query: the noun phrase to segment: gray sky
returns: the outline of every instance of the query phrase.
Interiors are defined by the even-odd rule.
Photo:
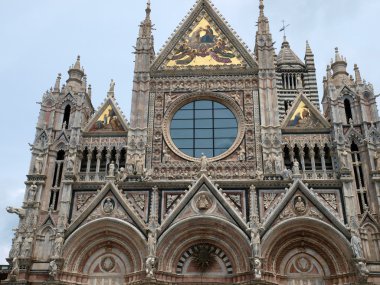
[[[62,1],[40,0],[0,0],[0,76],[1,98],[4,105],[2,127],[0,181],[0,190],[4,196],[0,201],[0,264],[4,264],[11,244],[12,230],[17,224],[17,218],[5,212],[5,207],[9,205],[20,207],[22,201],[25,177],[30,160],[30,151],[27,143],[33,141],[39,108],[36,102],[41,100],[43,92],[52,86],[58,73],[62,73],[66,81],[68,67],[73,63],[79,53],[88,77],[88,81],[93,87],[93,104],[96,109],[106,96],[111,77],[116,81],[116,98],[125,113],[129,118],[133,69],[133,51],[140,21],[144,18],[145,0],[68,0]],[[374,84],[376,92],[380,92],[380,78],[376,69],[380,50],[378,15],[380,11],[380,0],[265,0],[265,9],[270,21],[271,30],[278,49],[282,43],[282,35],[279,31],[283,20],[290,24],[287,34],[292,49],[303,59],[305,48],[305,41],[309,40],[316,58],[319,89],[327,65],[334,54],[334,48],[339,47],[342,54],[347,58],[351,74],[354,62],[358,64],[364,78]],[[253,50],[259,0],[212,0],[215,5],[247,45]],[[157,53],[196,0],[152,0],[152,19],[155,25],[155,45]]]

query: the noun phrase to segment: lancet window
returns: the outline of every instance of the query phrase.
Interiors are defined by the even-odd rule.
[[[351,147],[351,152],[355,182],[359,204],[360,209],[361,213],[364,213],[368,206],[367,195],[363,173],[361,157],[359,150],[359,149],[356,143],[352,142]]]
[[[63,170],[65,155],[65,151],[61,150],[59,151],[58,151],[56,160],[55,165],[53,180],[51,193],[49,207],[55,210],[57,209],[59,193],[59,189],[61,184],[62,178]]]
[[[63,129],[68,129],[70,120],[71,111],[71,107],[72,106],[68,105],[65,107],[63,119],[62,126]]]

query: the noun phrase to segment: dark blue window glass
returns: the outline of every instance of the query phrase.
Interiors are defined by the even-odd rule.
[[[171,137],[176,146],[184,153],[190,156],[199,158],[203,154],[209,157],[214,157],[222,154],[228,150],[232,145],[236,138],[238,129],[237,121],[234,115],[228,108],[221,104],[214,101],[204,100],[198,100],[190,103],[182,107],[174,116],[171,122],[170,129]]]

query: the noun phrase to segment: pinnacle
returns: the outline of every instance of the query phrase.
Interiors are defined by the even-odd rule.
[[[80,63],[80,57],[78,54],[76,62],[74,65],[73,69],[80,69],[81,68]]]

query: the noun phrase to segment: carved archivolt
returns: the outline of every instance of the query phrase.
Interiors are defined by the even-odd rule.
[[[209,159],[210,162],[217,161],[229,156],[238,148],[242,141],[244,137],[246,127],[245,118],[243,113],[241,109],[237,104],[235,100],[231,97],[223,94],[210,92],[205,92],[196,94],[192,93],[180,97],[171,104],[166,113],[164,117],[162,126],[164,139],[169,148],[177,155],[180,157],[192,162],[200,161],[200,159],[189,156],[180,151],[174,143],[171,138],[170,133],[170,126],[172,119],[177,111],[182,107],[187,104],[195,100],[212,100],[220,103],[224,105],[230,109],[234,114],[237,120],[238,124],[238,133],[235,141],[228,151],[218,156]]]

